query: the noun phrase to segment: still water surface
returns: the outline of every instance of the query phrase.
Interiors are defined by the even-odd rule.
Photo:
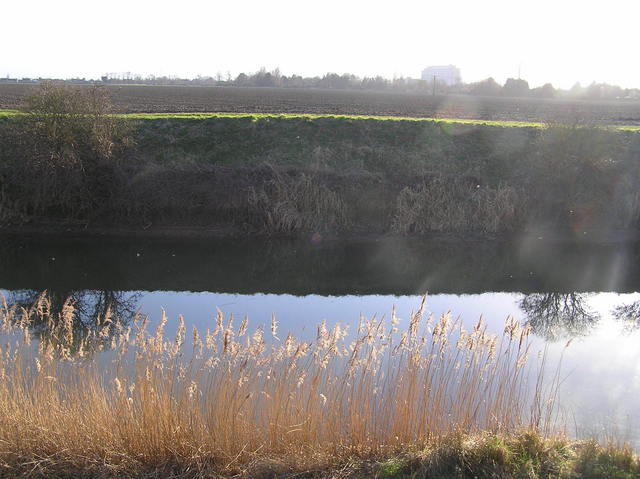
[[[217,309],[237,317],[248,315],[253,325],[267,324],[274,312],[283,331],[291,331],[302,338],[312,338],[320,321],[354,326],[361,315],[388,317],[393,305],[402,319],[419,307],[422,295],[427,293],[427,310],[437,315],[450,311],[470,327],[482,314],[490,331],[500,333],[508,315],[532,326],[536,351],[547,347],[552,362],[562,357],[561,409],[568,433],[580,435],[612,435],[640,446],[640,243],[626,243],[550,242],[538,237],[509,242],[455,242],[393,239],[318,243],[284,240],[221,240],[191,241],[2,237],[0,241],[0,289],[10,302],[30,303],[45,289],[58,304],[71,295],[77,302],[82,320],[89,324],[94,313],[108,304],[126,320],[139,311],[157,322],[163,308],[171,320],[166,332],[174,333],[178,315],[202,329],[210,328]]]

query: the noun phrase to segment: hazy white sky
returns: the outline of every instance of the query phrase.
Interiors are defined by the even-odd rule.
[[[461,69],[464,81],[475,81],[492,76],[500,82],[519,73],[534,87],[550,80],[556,87],[569,87],[578,80],[584,85],[593,81],[640,87],[640,65],[637,51],[640,4],[638,0],[597,2],[550,0],[523,1],[475,0],[404,1],[294,0],[161,1],[135,0],[82,1],[70,0],[0,1],[3,29],[0,45],[0,76],[86,77],[96,78],[109,71],[189,77],[256,71],[262,66],[270,70],[278,66],[284,74],[321,75],[327,72],[373,75],[418,77],[424,66],[453,63]]]

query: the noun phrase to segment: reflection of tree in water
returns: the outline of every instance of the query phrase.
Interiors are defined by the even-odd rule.
[[[16,306],[29,312],[30,327],[35,336],[41,340],[48,340],[53,325],[49,324],[49,317],[55,321],[60,321],[68,304],[73,307],[73,334],[76,342],[93,334],[101,337],[104,343],[109,342],[112,335],[117,333],[119,327],[125,327],[136,317],[140,293],[131,293],[119,291],[99,290],[65,291],[50,290],[43,293],[33,290],[13,291],[8,298],[8,306]],[[35,307],[41,300],[46,307],[45,314],[38,314]]]
[[[611,313],[614,318],[622,323],[624,329],[628,334],[636,330],[640,329],[640,301],[637,301],[629,304],[625,304],[614,307]]]
[[[550,341],[586,335],[597,323],[600,319],[600,315],[587,306],[588,293],[536,293],[523,296],[519,304],[526,316],[528,325],[530,325],[534,333]]]

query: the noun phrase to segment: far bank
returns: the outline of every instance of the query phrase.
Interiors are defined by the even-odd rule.
[[[133,233],[200,232],[217,236],[275,235],[331,237],[373,235],[439,235],[497,237],[539,231],[560,236],[595,235],[607,236],[636,235],[640,213],[640,132],[581,125],[540,125],[514,126],[510,124],[339,116],[209,115],[176,115],[108,116],[106,123],[83,125],[87,118],[57,127],[55,139],[45,127],[51,116],[7,115],[0,119],[0,221],[4,230],[129,232]]]

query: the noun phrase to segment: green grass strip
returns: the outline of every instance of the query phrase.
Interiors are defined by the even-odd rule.
[[[0,109],[0,117],[7,117],[14,116],[20,114],[21,114],[21,112],[17,110],[4,109]]]
[[[367,120],[384,121],[427,122],[436,122],[456,124],[483,125],[505,127],[531,127],[540,128],[544,126],[544,123],[509,121],[494,121],[482,120],[415,117],[361,115],[314,114],[286,113],[240,113],[191,112],[187,113],[135,113],[122,115],[125,117],[147,120],[164,119],[201,119],[224,118],[250,118],[255,121],[269,119],[337,119],[359,121]]]
[[[177,113],[138,113],[118,114],[119,117],[144,120],[169,120],[173,119],[194,120],[202,120],[220,118],[250,118],[254,121],[273,119],[323,119],[327,118],[357,121],[382,121],[429,122],[464,125],[473,125],[512,128],[546,128],[545,122],[504,121],[444,118],[416,117],[361,115],[306,114],[294,113],[237,113],[215,112],[179,112]],[[608,125],[603,128],[625,131],[640,131],[640,125]],[[0,109],[0,118],[15,116],[22,113],[18,110]]]

